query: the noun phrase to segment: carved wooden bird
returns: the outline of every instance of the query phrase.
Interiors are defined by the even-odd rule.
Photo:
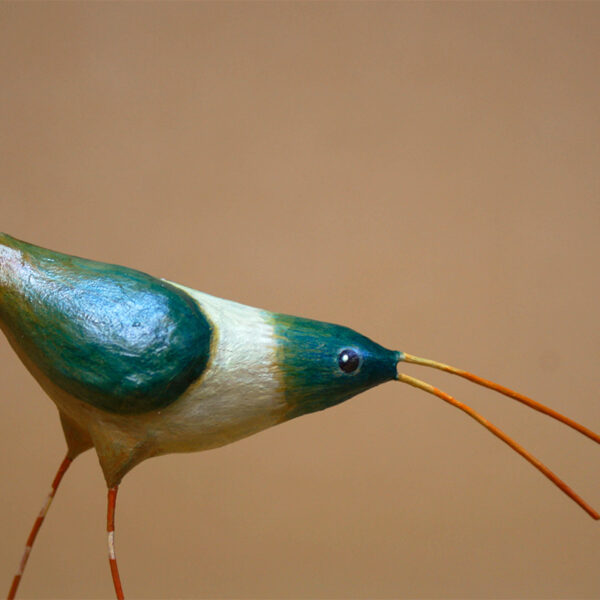
[[[287,420],[335,405],[378,384],[394,380],[404,382],[429,392],[463,410],[522,455],[597,520],[600,516],[545,466],[476,412],[433,386],[397,371],[398,362],[409,362],[444,370],[505,394],[568,425],[599,443],[599,435],[529,398],[454,367],[385,348],[347,327],[261,310],[219,298],[121,266],[106,264],[54,252],[0,233],[0,324],[15,352],[57,406],[68,449],[53,482],[50,493],[28,539],[26,549],[7,597],[14,597],[35,538],[65,470],[79,454],[95,447],[108,487],[108,534],[109,560],[117,598],[124,598],[114,550],[114,517],[117,489],[124,475],[143,460],[166,453],[199,451],[225,445]]]

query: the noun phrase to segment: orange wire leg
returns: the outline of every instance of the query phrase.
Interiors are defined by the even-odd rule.
[[[503,432],[471,408],[458,400],[431,385],[407,375],[398,373],[397,380],[406,383],[434,395],[465,412],[471,417],[508,445],[514,450],[522,456],[549,479],[593,518],[600,521],[600,515],[549,469],[542,463]]]
[[[124,600],[123,592],[116,559],[114,544],[114,535],[115,527],[114,522],[116,502],[116,498],[118,489],[118,485],[108,489],[107,533],[108,531],[108,545],[109,563],[112,577],[115,589],[116,596],[118,600]]]
[[[435,368],[464,378],[481,386],[486,387],[518,401],[565,424],[596,442],[600,444],[600,435],[592,431],[584,426],[548,407],[530,398],[510,389],[475,375],[469,372],[453,367],[449,365],[428,359],[418,357],[404,353],[402,360],[411,363]]]
[[[11,587],[8,593],[7,600],[14,600],[19,585],[36,537],[40,529],[48,510],[64,475],[73,460],[66,456],[61,463],[52,483],[50,491],[34,524],[27,540],[23,555],[21,559],[17,573],[13,579]]]

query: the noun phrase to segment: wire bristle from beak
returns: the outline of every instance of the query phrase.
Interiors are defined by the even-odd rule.
[[[510,389],[465,371],[440,362],[403,353],[402,361],[406,362],[430,367],[450,373],[459,376],[484,387],[491,389],[520,402],[530,407],[559,421],[600,444],[600,435],[590,430],[582,425],[544,405],[530,398]]]
[[[580,497],[564,482],[535,457],[490,422],[467,405],[459,401],[435,387],[427,383],[402,373],[397,373],[397,380],[405,383],[434,395],[448,403],[458,408],[467,414],[512,448],[549,479],[584,510],[595,520],[600,520],[600,515]]]

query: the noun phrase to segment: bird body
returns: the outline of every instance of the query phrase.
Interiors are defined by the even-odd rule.
[[[79,454],[94,447],[108,486],[107,530],[110,566],[117,598],[124,598],[114,551],[114,518],[118,485],[126,473],[146,458],[169,453],[199,451],[225,445],[290,419],[333,406],[385,381],[398,380],[423,390],[464,411],[526,459],[595,519],[600,515],[532,455],[472,409],[433,386],[397,371],[398,362],[411,363],[443,370],[499,392],[556,419],[600,444],[599,435],[532,399],[455,367],[385,348],[347,327],[258,309],[218,298],[126,267],[102,263],[55,252],[0,234],[0,325],[18,356],[57,406],[67,445],[67,454],[59,468],[49,494],[27,540],[24,555],[7,597],[14,598],[34,541],[50,503],[67,468]]]
[[[372,386],[395,378],[399,354],[388,350],[346,327],[274,313],[211,296],[128,268],[91,261],[54,252],[2,235],[0,239],[0,324],[19,357],[57,405],[72,457],[94,445],[109,487],[116,485],[131,468],[146,458],[167,453],[203,450],[227,444],[289,419],[338,403]],[[340,369],[336,360],[344,347],[360,351],[362,364],[350,375]]]

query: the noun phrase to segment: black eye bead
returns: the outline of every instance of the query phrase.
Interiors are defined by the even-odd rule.
[[[339,367],[343,372],[347,373],[351,373],[357,370],[360,365],[361,360],[359,354],[355,350],[351,349],[344,349],[339,353],[338,358],[338,363]]]

